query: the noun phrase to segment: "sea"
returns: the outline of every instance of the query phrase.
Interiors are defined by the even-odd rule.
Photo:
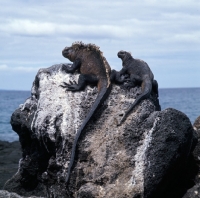
[[[193,124],[195,120],[199,115],[200,117],[200,88],[170,88],[166,89],[159,89],[159,100],[161,107],[162,111],[163,110],[167,108],[174,108],[186,114],[189,118],[192,124]],[[19,105],[24,103],[26,99],[30,97],[31,95],[30,91],[16,91],[4,90],[0,90],[0,140],[11,142],[20,140],[19,139],[17,133],[14,132],[10,124],[10,119],[12,114],[19,106]]]

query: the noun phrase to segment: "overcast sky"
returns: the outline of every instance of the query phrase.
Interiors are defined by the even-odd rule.
[[[70,1],[66,0],[1,0],[0,7],[0,89],[19,90],[30,90],[35,76],[39,68],[44,68],[59,63],[65,63],[70,62],[62,56],[61,51],[65,46],[69,46],[75,41],[82,41],[85,43],[94,43],[100,47],[112,68],[119,70],[121,69],[121,61],[117,56],[118,50],[124,50],[132,52],[133,57],[142,59],[147,62],[154,74],[155,78],[158,82],[160,88],[183,87],[200,87],[200,0],[183,0],[179,1],[169,0],[105,0],[85,0],[80,1],[74,0]]]

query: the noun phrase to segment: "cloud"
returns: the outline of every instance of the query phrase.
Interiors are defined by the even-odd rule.
[[[35,67],[19,67],[21,66],[17,67],[10,67],[4,64],[3,64],[1,65],[0,66],[0,71],[16,72],[21,72],[25,73],[23,72],[28,73],[32,72],[36,72],[41,68]]]
[[[2,70],[8,70],[8,66],[6,65],[0,65],[0,70],[4,71]]]
[[[69,7],[64,13],[63,7],[61,7],[59,12],[51,13],[53,7],[49,6],[38,15],[34,17],[26,12],[26,17],[6,18],[0,22],[0,31],[11,35],[15,35],[36,37],[40,36],[43,37],[47,36],[52,37],[63,37],[71,39],[78,38],[76,37],[87,39],[110,39],[114,40],[121,39],[125,40],[129,39],[136,40],[142,38],[154,40],[155,43],[159,41],[168,43],[171,39],[171,42],[200,42],[200,36],[199,25],[195,22],[200,20],[200,15],[195,12],[191,14],[190,12],[185,12],[185,6],[193,5],[191,0],[182,1],[184,6],[181,6],[177,3],[173,3],[169,0],[167,2],[167,6],[164,6],[156,0],[146,1],[146,3],[143,7],[139,2],[127,4],[127,1],[123,4],[119,2],[113,5],[113,9],[106,8],[109,12],[104,8],[110,4],[104,2],[101,4],[98,2],[93,5],[101,7],[97,10],[89,8],[88,13],[84,13],[84,9],[77,8],[80,12],[78,16],[68,11]],[[29,11],[36,12],[36,7],[30,8]],[[174,7],[180,6],[178,10],[174,11]],[[49,15],[53,16],[51,18],[47,17]],[[68,6],[71,8],[73,4]],[[115,13],[121,13],[118,15]]]
[[[113,25],[89,25],[87,26],[78,24],[76,25],[68,24],[70,25],[62,24],[36,21],[30,20],[17,19],[13,20],[8,20],[4,25],[0,26],[0,30],[11,34],[23,35],[32,36],[48,36],[64,34],[68,36],[69,37],[73,37],[87,35],[87,37],[91,37],[90,36],[94,37],[109,38],[107,37],[113,38],[117,38],[128,37],[131,35],[131,31],[129,28],[125,27],[121,27]]]
[[[41,35],[49,35],[55,32],[55,27],[50,23],[46,23],[34,21],[28,20],[16,19],[14,20],[8,20],[6,24],[2,27],[0,27],[0,30],[11,34],[28,35],[36,36]]]

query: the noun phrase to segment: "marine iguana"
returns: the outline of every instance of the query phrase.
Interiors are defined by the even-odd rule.
[[[78,131],[77,132],[73,143],[71,155],[68,169],[68,173],[66,179],[66,185],[69,180],[70,174],[74,161],[77,143],[82,131],[83,131],[93,115],[101,104],[102,104],[109,94],[111,90],[110,75],[111,69],[108,63],[103,54],[96,45],[92,44],[85,44],[81,42],[74,42],[71,47],[65,47],[62,52],[63,56],[74,63],[70,66],[63,64],[63,69],[68,73],[74,73],[77,69],[80,73],[78,83],[74,83],[70,81],[70,84],[64,82],[64,85],[60,85],[68,91],[79,91],[84,89],[87,84],[97,84],[98,89],[98,93],[97,97]]]
[[[121,76],[127,74],[129,75],[130,79],[128,83],[126,85],[127,88],[133,87],[137,85],[141,85],[142,90],[142,94],[137,97],[134,102],[128,110],[126,111],[118,125],[121,125],[122,123],[135,106],[139,104],[142,100],[148,98],[153,90],[157,97],[158,97],[158,84],[156,80],[154,80],[154,76],[147,63],[142,60],[138,59],[134,59],[131,55],[131,53],[122,50],[117,53],[118,57],[122,59],[122,64],[123,68],[118,72],[114,70],[112,70],[111,77],[111,81],[118,82],[116,83],[121,83],[127,81],[127,79],[122,79]]]

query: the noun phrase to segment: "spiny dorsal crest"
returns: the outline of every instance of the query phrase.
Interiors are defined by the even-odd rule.
[[[76,51],[83,49],[86,49],[88,51],[93,51],[97,53],[103,61],[106,66],[107,64],[106,62],[108,61],[105,61],[105,56],[104,58],[103,53],[104,52],[100,51],[100,47],[96,45],[91,43],[87,44],[85,44],[81,41],[77,41],[71,44],[73,45],[71,47]]]
[[[91,43],[87,44],[85,44],[81,41],[77,41],[73,43],[72,44],[72,48],[76,50],[85,49],[88,51],[94,51],[99,53],[102,54],[102,53],[99,49],[101,48],[97,46],[96,45]]]

